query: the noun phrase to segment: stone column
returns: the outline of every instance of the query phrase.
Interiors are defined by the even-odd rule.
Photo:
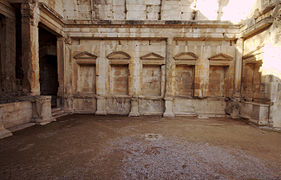
[[[243,39],[241,38],[239,38],[236,43],[235,60],[235,88],[234,97],[240,97],[241,95],[241,85],[242,69],[242,64],[243,46]]]
[[[174,117],[175,115],[173,110],[174,102],[174,97],[173,99],[174,93],[174,84],[175,72],[173,63],[172,50],[173,44],[172,46],[173,40],[171,37],[167,39],[166,50],[166,89],[164,97],[165,103],[165,111],[163,115],[165,117]]]
[[[21,4],[22,26],[22,62],[24,74],[23,83],[23,90],[26,94],[31,95],[40,95],[39,69],[39,43],[38,38],[39,40],[38,33],[39,13],[38,2],[32,3],[26,2],[28,3],[23,3]]]
[[[59,84],[57,96],[58,96],[58,102],[57,102],[59,106],[63,107],[64,89],[64,63],[65,45],[65,38],[61,37],[59,38],[57,38],[57,55],[58,79]]]
[[[7,137],[12,135],[12,133],[8,130],[4,128],[3,121],[3,117],[4,119],[3,115],[2,111],[3,111],[2,107],[0,107],[0,139]]]

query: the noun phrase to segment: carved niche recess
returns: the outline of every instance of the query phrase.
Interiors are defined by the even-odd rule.
[[[95,94],[96,92],[96,62],[97,56],[86,51],[78,53],[73,57],[78,65],[77,69],[77,73],[76,89],[78,93]]]
[[[243,61],[242,88],[242,95],[245,99],[250,101],[255,100],[260,100],[264,98],[264,87],[262,86],[261,79],[261,74],[260,69],[262,65],[263,53],[263,46],[259,47],[253,51],[247,54],[242,57]]]
[[[179,96],[192,97],[194,93],[194,89],[195,71],[195,67],[196,61],[198,58],[198,56],[191,52],[183,52],[174,56],[176,67],[176,95]]]
[[[226,96],[227,93],[226,92],[228,84],[230,83],[229,80],[228,70],[231,63],[232,63],[233,57],[222,53],[220,53],[218,54],[213,56],[209,58],[208,58],[210,62],[209,61],[210,66],[209,71],[209,86],[208,95],[212,97],[222,97]]]
[[[140,57],[142,65],[142,78],[141,76],[142,82],[142,95],[145,96],[156,96],[158,97],[163,95],[165,71],[165,58],[162,56],[158,54],[152,52],[147,54]]]
[[[110,66],[109,69],[110,74],[109,78],[110,86],[110,92],[113,96],[124,95],[128,95],[128,91],[129,83],[128,79],[129,77],[129,65],[130,55],[124,52],[120,51],[110,53],[107,57],[108,60],[109,58],[109,62]]]

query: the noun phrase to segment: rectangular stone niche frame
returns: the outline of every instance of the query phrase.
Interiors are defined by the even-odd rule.
[[[223,96],[210,96],[210,91],[208,94],[209,97],[225,97],[227,95],[226,88],[226,84],[227,86],[230,82],[230,80],[229,76],[227,76],[230,66],[233,61],[233,57],[222,53],[220,53],[218,54],[213,56],[209,58],[208,57],[210,70],[211,67],[223,67],[224,69],[224,83]],[[209,87],[210,85],[210,79],[209,81]],[[210,77],[210,73],[209,71],[209,75]],[[209,88],[210,90],[210,87]]]
[[[195,66],[196,62],[198,58],[198,56],[191,52],[183,52],[181,53],[180,53],[174,56],[175,64],[178,65],[191,65]]]
[[[109,61],[108,74],[109,74],[108,78],[109,86],[109,94],[113,97],[129,97],[129,90],[130,84],[129,86],[130,73],[131,75],[129,68],[129,63],[131,58],[130,55],[125,52],[121,51],[115,51],[106,56]],[[123,66],[127,66],[128,75],[127,78],[127,85],[126,89],[127,89],[125,95],[122,91],[120,94],[116,94],[116,92],[114,92],[114,81],[113,83],[114,78],[111,74],[113,73],[112,68],[116,66],[117,67],[118,65]]]
[[[97,56],[93,54],[86,51],[82,51],[84,52],[79,52],[75,54],[73,58],[74,58],[77,65],[75,69],[76,79],[75,89],[77,93],[73,95],[78,98],[89,97],[94,97],[96,94],[96,89],[97,77],[96,79],[97,73],[97,69],[96,62]],[[80,72],[82,67],[86,67],[89,66],[87,67],[95,66],[95,72],[94,76],[95,82],[95,90],[92,92],[80,92],[79,89],[80,89],[78,84]]]
[[[256,52],[258,53],[253,53],[246,55],[242,57],[243,62],[242,65],[243,68],[242,75],[244,81],[242,81],[242,87],[241,91],[242,93],[242,97],[243,97],[248,101],[258,100],[256,97],[260,95],[258,90],[258,94],[257,92],[255,88],[254,89],[255,85],[254,82],[256,78],[260,78],[256,76],[252,76],[250,90],[249,92],[249,87],[247,83],[248,81],[249,76],[247,75],[248,71],[246,71],[249,65],[261,67],[263,62],[262,63],[262,58],[263,52]],[[261,85],[262,84],[258,85],[261,86]]]
[[[212,66],[230,66],[231,62],[232,64],[233,58],[234,57],[221,53],[218,54],[213,56],[209,58],[208,57],[209,63],[209,65]]]
[[[164,98],[165,79],[165,58],[162,56],[158,54],[152,52],[150,53],[149,53],[140,57],[141,61],[141,89],[143,86],[143,70],[145,66],[156,66],[160,67],[160,74],[161,72],[160,79],[160,91],[159,95],[145,94],[144,95],[142,91],[142,96],[141,94],[140,98],[149,99],[160,99]]]
[[[177,67],[182,66],[186,66],[191,67],[193,72],[192,73],[192,94],[191,96],[182,94],[178,94],[180,93],[176,90],[176,96],[182,98],[190,98],[194,97],[194,93],[195,89],[194,90],[195,82],[195,68],[196,62],[198,58],[198,56],[191,52],[183,52],[174,56],[175,64],[176,76],[177,74]],[[178,88],[178,87],[179,86],[175,87]],[[176,77],[177,79],[177,76]]]
[[[74,56],[74,59],[76,59],[76,63],[79,65],[85,65],[87,66],[96,65],[96,62],[97,56],[88,52],[84,51],[84,52],[79,53]]]

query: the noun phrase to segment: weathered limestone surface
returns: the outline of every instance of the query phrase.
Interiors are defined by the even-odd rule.
[[[32,116],[32,103],[28,101],[25,101],[21,102],[17,102],[5,104],[2,104],[0,105],[2,110],[1,120],[2,120],[4,128],[10,128],[31,122]]]
[[[53,121],[50,97],[44,97],[42,89],[47,89],[45,84],[40,86],[40,81],[44,80],[43,74],[49,71],[45,71],[40,75],[40,54],[51,55],[57,59],[56,72],[58,86],[56,95],[57,107],[67,113],[90,113],[98,115],[117,114],[133,116],[147,115],[180,116],[197,116],[201,118],[212,117],[230,116],[234,118],[247,118],[258,124],[281,127],[281,108],[280,29],[280,1],[257,0],[246,4],[242,7],[236,0],[212,0],[208,1],[202,0],[89,0],[65,0],[61,1],[47,0],[24,1],[16,0],[4,1],[0,2],[1,57],[0,61],[1,79],[1,94],[23,94],[28,96],[26,100],[32,107],[22,106],[27,108],[25,112],[31,112],[31,119],[14,123],[5,116],[3,128],[10,123],[14,126],[21,122],[24,123],[34,121],[41,124]],[[55,40],[52,45],[45,43],[43,48],[39,43],[39,28],[46,29]],[[22,71],[22,75],[18,75],[17,67]],[[14,113],[22,110],[14,108]]]
[[[3,114],[3,110],[0,106],[0,139],[7,137],[12,135],[12,133],[4,127],[4,123],[3,122],[4,119]]]
[[[24,74],[23,85],[23,89],[26,94],[35,95],[40,95],[39,72],[39,53],[38,32],[39,14],[39,10],[38,3],[24,3],[22,4],[21,5],[21,11],[22,17],[21,21],[22,27],[22,47],[25,47],[23,52],[22,53],[22,61]]]
[[[17,92],[16,79],[16,74],[15,70],[16,60],[16,22],[15,11],[13,7],[7,2],[5,1],[1,1],[0,4],[0,10],[1,14],[0,19],[0,47],[1,51],[0,56],[0,96],[5,96],[6,95],[15,93],[16,90]]]

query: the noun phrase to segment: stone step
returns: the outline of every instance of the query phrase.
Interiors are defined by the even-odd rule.
[[[52,108],[52,114],[54,114],[54,113],[62,111],[62,108],[58,107],[60,108]]]
[[[65,111],[60,108],[54,108],[56,109],[52,109],[52,114],[53,118],[57,119],[57,118],[68,115],[68,113],[67,112],[63,112]]]
[[[12,132],[13,132],[21,130],[32,126],[36,124],[34,123],[27,123],[23,124],[9,128],[7,129]]]

